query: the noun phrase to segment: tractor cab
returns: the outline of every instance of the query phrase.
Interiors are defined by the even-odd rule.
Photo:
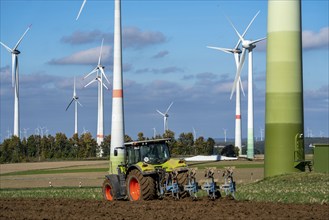
[[[135,141],[133,142],[125,143],[126,151],[127,155],[126,156],[128,166],[133,164],[137,164],[139,162],[143,162],[149,164],[162,164],[169,160],[170,158],[170,154],[167,143],[170,139],[158,139],[156,140]]]

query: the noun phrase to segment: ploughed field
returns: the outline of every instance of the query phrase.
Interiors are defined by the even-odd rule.
[[[176,201],[169,199],[150,201],[131,202],[125,201],[120,201],[110,202],[95,200],[59,199],[19,199],[0,199],[0,219],[110,219],[114,220],[131,219],[151,219],[159,220],[182,219],[207,219],[211,220],[222,219],[328,219],[329,215],[329,206],[325,205],[305,204],[307,205],[297,204],[263,203],[259,202],[243,201],[237,201],[229,199],[221,199],[214,201],[203,198],[198,201],[194,201],[187,199]]]
[[[101,186],[107,171],[108,161],[68,161],[66,162],[52,162],[9,164],[1,164],[0,175],[0,219],[115,219],[154,219],[158,220],[167,219],[251,219],[329,219],[329,208],[327,196],[322,204],[302,204],[244,201],[238,201],[225,197],[212,201],[205,197],[199,197],[197,201],[193,201],[189,198],[182,199],[177,201],[168,197],[162,200],[144,201],[133,202],[125,201],[108,202],[101,199]],[[204,176],[204,167],[217,167],[220,171],[226,166],[236,166],[233,177],[238,184],[243,184],[263,179],[263,161],[221,161],[201,164],[190,164],[191,167],[198,167],[197,180],[201,180]],[[40,193],[49,194],[53,193],[54,197],[42,198],[37,198]],[[11,198],[8,194],[15,194],[20,190],[26,196],[15,196]],[[59,191],[66,197],[55,197]],[[329,184],[328,178],[325,176],[324,184]],[[324,186],[323,193],[327,195],[328,191]],[[84,191],[89,197],[81,196]],[[32,190],[33,196],[28,197]],[[49,182],[53,185],[50,189]],[[83,188],[79,188],[80,182]],[[239,185],[236,192],[239,193]],[[220,175],[217,175],[220,180]]]

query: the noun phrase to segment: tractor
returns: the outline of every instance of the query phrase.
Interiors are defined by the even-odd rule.
[[[169,139],[157,139],[153,140],[136,141],[125,143],[125,161],[118,165],[117,170],[117,174],[110,174],[105,176],[105,178],[102,189],[104,198],[109,201],[118,200],[128,200],[132,201],[145,200],[161,199],[166,196],[171,196],[177,199],[188,196],[194,191],[190,189],[195,188],[195,185],[191,185],[190,176],[190,170],[187,166],[186,162],[182,159],[175,159],[171,158],[168,146]],[[116,155],[116,150],[114,150],[114,155]]]

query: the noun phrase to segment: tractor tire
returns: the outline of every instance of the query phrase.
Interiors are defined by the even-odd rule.
[[[128,175],[126,184],[127,188],[127,194],[130,201],[146,200],[150,200],[155,199],[156,195],[155,179],[150,176],[143,176],[141,172],[136,169],[131,171]]]
[[[180,196],[180,198],[184,198],[189,196],[189,193],[186,191],[184,191],[184,185],[187,185],[188,183],[188,173],[189,172],[186,171],[178,173],[177,177],[177,181],[181,191]]]
[[[103,196],[105,200],[110,201],[114,201],[115,199],[113,195],[115,195],[115,190],[116,190],[113,186],[109,179],[106,178],[103,183],[102,189],[103,193]]]

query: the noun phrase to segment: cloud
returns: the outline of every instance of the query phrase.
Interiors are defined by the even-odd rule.
[[[305,108],[307,111],[316,112],[321,111],[328,112],[329,106],[329,85],[325,85],[317,89],[312,90],[308,90],[304,91]]]
[[[303,49],[308,50],[319,49],[321,48],[328,49],[329,41],[329,27],[323,27],[319,32],[307,31],[303,31],[302,35],[302,39]]]
[[[48,62],[48,64],[57,65],[64,65],[81,64],[85,65],[96,64],[98,63],[98,60],[100,51],[100,47],[95,47],[97,48],[92,48],[87,50],[81,51],[65,57],[56,59],[53,59]],[[113,58],[112,54],[114,49],[110,46],[103,46],[102,59],[102,63],[107,63],[108,61],[113,62]]]
[[[123,48],[129,48],[140,49],[149,46],[163,43],[167,41],[167,39],[163,33],[156,31],[144,31],[136,27],[124,27],[122,33],[122,40]],[[106,43],[113,43],[113,33],[105,32],[96,29],[91,31],[74,31],[71,35],[62,37],[60,41],[63,43],[74,45],[88,44],[89,43],[100,42],[103,37]]]
[[[325,48],[323,49],[328,49],[329,41],[329,27],[324,27],[318,32],[317,32],[306,30],[302,32],[302,46],[304,50],[313,50],[320,49]],[[257,51],[266,51],[267,40],[263,40],[263,41],[257,43]]]
[[[151,57],[155,59],[162,58],[169,54],[169,52],[167,51],[161,51],[159,52],[153,56]]]
[[[123,29],[123,38],[122,42],[124,48],[129,48],[140,49],[151,45],[160,44],[166,42],[167,40],[163,33],[155,31],[143,31],[136,27],[127,27]]]
[[[84,44],[96,42],[100,42],[103,37],[107,43],[108,42],[113,41],[113,34],[105,33],[99,30],[94,30],[92,31],[77,31],[73,32],[70,36],[66,36],[62,37],[60,41],[63,43],[74,45]]]
[[[150,73],[155,74],[167,74],[172,73],[183,72],[185,71],[181,68],[176,67],[172,66],[171,67],[159,68],[145,68],[136,70],[135,72],[138,74]]]

